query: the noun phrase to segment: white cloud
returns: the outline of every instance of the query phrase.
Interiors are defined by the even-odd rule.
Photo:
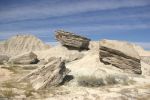
[[[149,29],[150,27],[150,25],[148,24],[122,24],[124,25],[114,24],[111,25],[107,24],[105,25],[99,24],[95,25],[81,25],[73,26],[75,25],[60,27],[55,27],[51,28],[53,27],[48,28],[50,27],[45,27],[35,28],[25,29],[19,28],[14,30],[12,29],[0,31],[0,35],[1,37],[4,36],[11,36],[16,34],[27,33],[41,36],[45,36],[45,33],[53,34],[57,29],[63,29],[68,31],[79,32],[77,31],[81,32],[79,31],[85,32],[89,32],[87,33],[94,31],[94,32],[97,31],[101,32],[104,31],[109,31],[114,30],[118,31],[123,30],[128,30],[143,29]]]
[[[35,19],[38,18],[45,18],[49,17],[56,16],[68,15],[77,13],[84,12],[100,10],[116,9],[126,7],[135,7],[144,6],[149,4],[148,0],[108,0],[110,1],[104,0],[83,0],[79,2],[68,3],[64,3],[58,2],[58,4],[52,5],[51,2],[42,3],[42,2],[37,3],[33,5],[29,5],[17,6],[12,8],[8,10],[4,10],[0,11],[0,21],[5,20],[13,21],[16,20]]]

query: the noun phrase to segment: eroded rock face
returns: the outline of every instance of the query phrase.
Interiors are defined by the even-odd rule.
[[[4,62],[8,62],[9,58],[7,55],[0,55],[0,64],[4,64]]]
[[[67,32],[60,30],[55,32],[57,33],[55,34],[56,38],[62,45],[75,48],[80,49],[88,49],[90,39],[77,35],[73,33]]]
[[[141,74],[142,73],[141,69],[140,58],[138,54],[133,47],[133,45],[126,42],[117,41],[113,40],[103,40],[101,41],[100,42],[100,58],[101,62],[105,63],[106,64],[110,64],[124,70],[128,72],[132,72],[137,74]]]
[[[9,63],[18,64],[37,64],[39,60],[37,59],[37,55],[32,52],[26,52],[28,53],[23,53],[23,54],[12,57],[9,59]]]
[[[39,51],[49,49],[50,47],[49,45],[45,44],[39,39],[36,37],[32,35],[16,35],[18,36],[14,36],[7,40],[0,42],[0,52],[1,54],[5,54],[10,56],[14,56],[19,55],[25,52],[34,51]]]
[[[19,80],[19,81],[23,81],[26,80],[30,81],[30,82],[35,90],[41,89],[51,86],[56,86],[60,84],[63,80],[64,78],[67,74],[68,72],[69,74],[69,70],[67,69],[66,69],[64,61],[61,60],[61,58],[52,58],[49,60],[50,62],[44,66],[41,67],[35,70],[26,76]]]

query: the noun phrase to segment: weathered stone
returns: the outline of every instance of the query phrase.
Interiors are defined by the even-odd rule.
[[[67,32],[60,30],[55,32],[57,33],[55,34],[56,38],[62,45],[75,48],[80,49],[88,49],[90,39],[80,36],[70,32]]]
[[[24,53],[20,55],[15,56],[11,58],[10,58],[9,62],[15,64],[37,64],[38,62],[37,55],[32,52],[27,52],[29,53]]]
[[[70,70],[66,69],[64,61],[61,61],[61,58],[52,58],[49,63],[44,66],[41,67],[35,70],[26,76],[19,80],[19,81],[23,81],[26,80],[30,81],[30,82],[35,90],[37,90],[45,88],[51,86],[56,86],[60,84],[63,80],[67,73],[69,73],[69,71]]]
[[[4,62],[8,62],[9,58],[7,55],[0,55],[0,64],[4,64]]]
[[[7,40],[1,42],[0,40],[0,54],[6,54],[10,56],[14,56],[19,55],[26,52],[35,51],[39,51],[46,50],[50,48],[51,47],[40,40],[40,39],[32,35],[16,35],[18,36],[14,36],[10,38]]]
[[[138,74],[141,74],[142,73],[141,69],[140,58],[138,54],[133,47],[133,45],[126,42],[117,41],[113,40],[102,40],[104,41],[100,41],[100,58],[101,62],[105,63],[106,64],[112,64],[112,65],[124,70],[130,72]]]

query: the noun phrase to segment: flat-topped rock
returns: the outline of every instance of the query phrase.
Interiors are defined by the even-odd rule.
[[[80,49],[88,49],[90,39],[87,38],[82,36],[77,35],[73,33],[60,30],[56,31],[55,38],[56,36],[56,38],[62,45],[75,48]]]
[[[112,65],[129,72],[132,72],[137,74],[141,74],[142,72],[141,70],[140,57],[134,48],[132,44],[125,42],[118,41],[114,40],[103,40],[101,41],[100,42],[100,59],[103,63],[108,64],[112,64]]]

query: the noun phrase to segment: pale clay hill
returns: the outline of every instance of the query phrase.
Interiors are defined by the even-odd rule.
[[[90,39],[82,37],[72,33],[63,31],[56,31],[56,39],[61,43],[53,47],[46,45],[42,41],[31,35],[15,36],[7,40],[0,44],[1,48],[0,49],[0,60],[1,64],[0,73],[0,97],[6,98],[6,97],[12,100],[76,100],[149,100],[150,96],[150,52],[145,50],[139,46],[127,42],[114,40],[110,40],[90,41]],[[31,84],[31,87],[26,84]],[[76,43],[80,43],[77,46]]]
[[[39,39],[34,36],[30,35],[16,35],[18,36],[14,36],[7,40],[2,42],[1,44],[0,42],[0,51],[2,54],[6,54],[11,56],[12,55],[16,55],[26,52],[32,51],[36,51],[39,50],[37,51],[44,50],[50,48],[50,46],[45,44]]]

